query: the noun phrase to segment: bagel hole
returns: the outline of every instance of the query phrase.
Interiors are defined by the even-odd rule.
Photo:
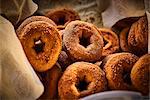
[[[37,39],[34,39],[34,44],[33,48],[37,54],[38,54],[44,51],[44,48],[45,44],[46,43],[42,42],[41,37]]]
[[[88,33],[84,30],[82,31],[82,35],[79,39],[79,44],[85,47],[85,49],[88,45],[92,44],[90,42],[90,39],[91,35],[92,34]],[[89,35],[87,34],[91,34]]]
[[[57,18],[59,19],[58,20],[54,22],[58,25],[64,25],[66,23],[66,19],[64,15]]]
[[[124,82],[130,85],[133,84],[131,82],[130,73],[128,72],[124,72],[123,74],[123,78]]]
[[[89,83],[84,79],[82,80],[80,80],[76,87],[77,87],[78,90],[81,91],[87,90]]]

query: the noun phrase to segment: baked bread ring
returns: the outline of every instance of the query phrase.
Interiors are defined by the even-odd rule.
[[[138,22],[133,23],[129,31],[128,35],[126,34],[125,33],[129,30],[127,29],[122,31],[120,35],[120,37],[123,37],[125,38],[123,40],[120,38],[120,41],[121,47],[123,51],[128,51],[137,55],[140,56],[147,53],[148,49],[148,24],[146,16],[142,17],[137,21]],[[123,48],[122,47],[125,47],[125,49]]]
[[[133,23],[133,24],[130,29],[128,37],[128,43],[130,49],[131,47],[130,51],[131,49],[133,53],[134,51],[137,55],[141,55],[147,53],[148,49],[148,22],[146,16],[145,17],[141,17],[137,22]]]
[[[134,88],[131,82],[130,77],[130,73],[133,66],[138,59],[138,57],[133,54],[129,53],[115,53],[117,54],[113,54],[107,57],[106,58],[104,62],[105,62],[104,68],[105,74],[106,72],[106,77],[108,81],[108,85],[110,89],[115,90],[134,90]]]
[[[107,56],[108,55],[116,52],[119,51],[119,40],[117,34],[112,31],[112,30],[104,28],[99,28],[99,31],[101,31],[103,37],[104,43],[103,51],[102,52],[102,56]]]
[[[105,75],[105,73],[96,65],[91,63],[85,62],[76,62],[67,67],[67,68],[62,76],[59,81],[58,86],[58,91],[60,99],[67,99],[65,100],[74,99],[78,99],[85,96],[95,93],[100,92],[106,90],[107,86],[107,81]]]
[[[62,46],[62,41],[58,31],[54,26],[44,21],[36,21],[28,24],[23,28],[19,34],[19,38],[20,40],[26,55],[29,61],[35,70],[38,71],[42,72],[47,70],[51,68],[56,62],[60,53]]]
[[[63,39],[64,45],[67,50],[67,52],[71,59],[75,61],[90,61],[88,62],[96,61],[100,59],[102,55],[103,41],[103,39],[101,35],[100,36],[100,31],[92,24],[86,22],[80,21],[72,21],[66,26],[65,31],[63,35]]]
[[[140,58],[134,65],[131,71],[131,80],[134,86],[137,90],[141,92],[145,95],[148,95],[149,93],[150,83],[149,85],[149,80],[150,66],[150,54],[147,54],[141,57]]]
[[[54,25],[52,26],[57,26],[52,20],[44,16],[33,16],[31,17],[30,17],[23,21],[21,25],[20,25],[16,31],[17,35],[19,35],[21,30],[28,24],[35,21],[42,21],[49,22],[47,23]]]
[[[46,16],[52,20],[57,24],[57,28],[60,29],[64,29],[66,25],[70,22],[75,20],[79,20],[80,18],[77,12],[72,9],[66,8],[54,8],[56,9],[52,9],[48,11],[45,15]]]

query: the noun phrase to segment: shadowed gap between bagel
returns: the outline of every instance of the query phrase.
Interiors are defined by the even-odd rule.
[[[63,25],[67,22],[65,16],[63,15],[61,16],[57,19],[57,21],[54,20],[54,22],[58,25]]]

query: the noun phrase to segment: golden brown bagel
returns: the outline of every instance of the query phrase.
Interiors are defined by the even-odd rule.
[[[80,21],[72,21],[66,26],[65,31],[63,35],[63,42],[68,54],[72,60],[73,59],[75,61],[90,61],[90,62],[99,60],[101,58],[102,54],[103,43],[103,39],[101,35],[100,36],[100,31],[92,24],[86,22]]]
[[[20,40],[26,55],[29,61],[35,70],[38,71],[42,72],[47,70],[51,68],[55,64],[57,60],[62,47],[62,41],[58,31],[54,26],[44,21],[36,21],[28,24],[23,28],[19,34],[19,38]]]
[[[62,76],[59,81],[58,86],[58,90],[60,99],[66,100],[71,99],[78,99],[85,96],[95,93],[100,92],[105,90],[107,86],[107,81],[105,75],[105,73],[96,65],[91,63],[85,62],[76,62],[67,67],[67,68]]]
[[[104,62],[105,62],[104,66],[104,70],[106,74],[106,77],[108,81],[108,85],[110,89],[115,90],[132,90],[134,89],[130,79],[130,72],[133,66],[138,59],[138,57],[133,54],[129,53],[115,53],[117,54],[113,54],[106,58]]]
[[[140,58],[134,65],[131,71],[131,80],[134,86],[137,90],[141,92],[145,95],[148,95],[149,93],[150,84],[149,81],[150,65],[150,54],[147,54],[141,57]]]

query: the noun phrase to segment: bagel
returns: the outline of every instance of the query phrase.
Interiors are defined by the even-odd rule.
[[[65,31],[63,35],[63,42],[68,54],[73,61],[90,61],[88,62],[96,61],[100,59],[101,59],[103,46],[103,39],[101,35],[100,36],[100,31],[92,24],[86,22],[80,21],[71,21],[66,27],[64,31]]]
[[[150,66],[150,54],[145,54],[144,56],[140,57],[140,58],[134,65],[131,71],[131,80],[135,88],[139,91],[145,95],[148,95],[149,93],[150,83],[149,85],[149,80]]]
[[[48,11],[45,15],[46,16],[52,20],[57,24],[57,28],[61,30],[62,29],[64,29],[66,25],[70,22],[75,20],[79,20],[80,18],[77,12],[72,9],[68,8],[54,8],[56,9],[52,9]]]
[[[142,17],[136,22],[134,23],[133,24],[130,29],[128,37],[128,43],[130,50],[138,55],[142,55],[146,53],[147,53],[148,49],[148,22],[146,16]]]
[[[148,22],[146,16],[142,17],[139,20],[132,24],[132,25],[129,31],[127,27],[127,29],[123,29],[120,35],[121,39],[120,37],[120,44],[123,51],[128,51],[137,55],[138,56],[142,56],[142,55],[147,53],[148,49]],[[123,48],[124,46],[125,48],[125,49]],[[123,39],[121,38],[124,37]]]
[[[119,40],[117,34],[112,31],[112,30],[104,28],[99,28],[99,31],[101,31],[103,37],[104,43],[103,51],[102,52],[102,56],[109,56],[107,55],[112,54],[119,51]]]
[[[96,65],[91,63],[85,62],[76,62],[67,67],[67,68],[62,76],[59,81],[58,86],[58,91],[60,99],[68,100],[69,99],[78,99],[85,96],[95,93],[100,92],[106,90],[107,86],[107,81],[105,75],[105,73]]]
[[[104,65],[104,70],[106,74],[106,77],[108,81],[108,85],[111,90],[134,90],[134,88],[130,78],[130,73],[133,66],[138,59],[139,58],[135,55],[130,53],[118,53],[110,55],[104,59],[105,64]]]
[[[51,68],[56,62],[60,53],[62,46],[62,41],[58,31],[54,26],[44,21],[36,21],[28,24],[20,31],[19,35],[18,35],[24,50],[27,57],[29,61],[35,70],[41,72],[45,71]]]

